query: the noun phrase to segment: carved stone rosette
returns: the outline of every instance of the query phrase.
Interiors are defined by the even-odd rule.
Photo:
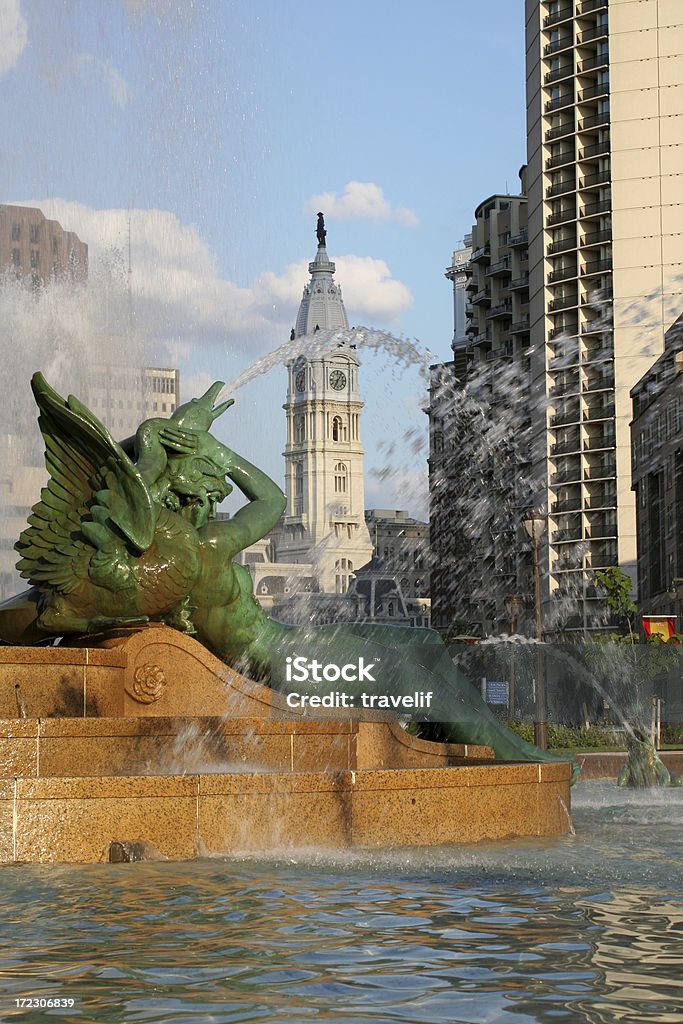
[[[152,662],[148,662],[138,667],[134,672],[132,684],[125,684],[126,692],[137,701],[144,704],[150,704],[159,700],[163,695],[167,686],[166,675],[160,666]]]

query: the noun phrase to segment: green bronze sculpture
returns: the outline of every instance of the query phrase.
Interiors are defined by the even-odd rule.
[[[502,759],[540,761],[564,760],[527,743],[501,725],[454,664],[439,636],[431,630],[371,625],[302,628],[284,625],[267,617],[253,596],[249,570],[233,562],[235,555],[267,534],[279,520],[287,503],[281,489],[261,471],[211,435],[210,427],[233,401],[214,404],[224,384],[217,382],[202,396],[178,408],[169,419],[149,419],[142,423],[133,439],[117,443],[102,424],[77,398],[62,399],[38,372],[32,379],[50,478],[16,545],[19,569],[32,588],[0,605],[0,637],[8,644],[36,643],[49,638],[159,622],[189,633],[227,663],[279,689],[285,689],[285,666],[296,656],[328,662],[382,665],[384,683],[396,694],[412,693],[417,686],[433,694],[430,720],[443,723],[441,735],[451,741],[491,746]],[[216,520],[216,508],[236,484],[249,502],[229,520]],[[363,688],[362,681],[347,681],[344,689],[359,696]]]
[[[627,751],[627,760],[617,779],[617,785],[632,788],[648,788],[656,786],[665,787],[679,787],[683,785],[683,779],[677,774],[668,770],[659,757],[651,739],[644,730],[636,728],[628,732],[626,741]]]

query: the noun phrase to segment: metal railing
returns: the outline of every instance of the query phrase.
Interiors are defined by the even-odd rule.
[[[547,283],[550,284],[570,279],[578,276],[578,271],[576,266],[571,267],[566,267],[555,270],[550,273],[547,278]]]
[[[546,198],[550,198],[568,193],[574,191],[576,186],[576,177],[567,177],[549,186],[546,190]]]

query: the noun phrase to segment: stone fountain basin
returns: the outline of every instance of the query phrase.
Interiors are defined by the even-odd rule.
[[[489,748],[429,742],[410,736],[395,722],[293,718],[277,694],[231,671],[190,638],[165,627],[156,626],[103,639],[99,647],[0,648],[0,861],[95,863],[105,858],[112,841],[145,840],[170,859],[300,847],[405,846],[472,842],[518,836],[562,835],[570,830],[569,763],[543,764],[494,761]]]

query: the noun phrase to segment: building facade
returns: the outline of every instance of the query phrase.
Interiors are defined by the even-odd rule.
[[[528,194],[529,200],[529,303],[533,386],[548,402],[534,402],[534,455],[535,504],[548,512],[548,534],[542,550],[546,622],[562,633],[585,633],[604,627],[607,611],[593,584],[593,570],[618,564],[636,579],[636,510],[631,486],[630,391],[662,349],[664,333],[681,312],[680,280],[683,269],[683,217],[680,204],[683,176],[683,4],[671,0],[526,0]]]
[[[683,622],[683,316],[666,332],[664,352],[631,391],[633,406],[633,420],[631,425],[632,477],[636,508],[637,540],[637,562],[639,586],[639,609],[644,614],[676,614],[678,632]]]
[[[39,209],[2,204],[0,208],[0,272],[12,272],[28,281],[35,286],[48,283],[52,279],[77,281],[86,279],[88,271],[88,246],[80,240],[74,232],[65,231],[57,221],[47,219]]]
[[[446,634],[502,632],[507,628],[506,597],[529,591],[529,550],[521,535],[521,521],[530,504],[530,449],[531,435],[529,323],[528,308],[527,198],[523,195],[493,195],[477,207],[471,234],[471,258],[455,274],[451,265],[445,273],[457,289],[462,271],[468,298],[464,338],[455,320],[452,362],[432,366],[430,384],[430,452],[429,456],[432,624]],[[520,173],[524,190],[524,167]]]

